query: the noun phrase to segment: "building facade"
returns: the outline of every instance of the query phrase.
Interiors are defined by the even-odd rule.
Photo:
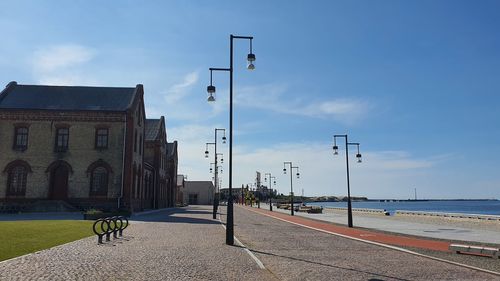
[[[22,208],[41,200],[63,201],[79,209],[97,208],[102,209],[126,209],[135,211],[162,206],[152,202],[154,192],[151,188],[151,165],[145,164],[145,127],[144,92],[142,84],[130,88],[20,85],[12,81],[0,94],[0,170],[0,204],[17,206]]]
[[[175,196],[177,172],[177,142],[168,143],[164,116],[159,119],[146,119],[145,158],[145,162],[149,164],[152,168],[151,172],[153,176],[148,181],[151,186],[151,193],[153,197],[151,201],[151,208],[175,207]]]
[[[184,204],[191,205],[209,205],[213,204],[215,193],[215,187],[211,181],[184,181],[184,188],[183,193],[184,199],[183,197]]]

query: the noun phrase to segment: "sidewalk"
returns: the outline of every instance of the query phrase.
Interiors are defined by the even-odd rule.
[[[313,280],[317,281],[328,280],[464,280],[500,280],[500,274],[498,268],[498,260],[479,257],[475,257],[475,263],[467,265],[431,258],[385,246],[367,243],[298,225],[268,216],[268,210],[245,207],[237,204],[234,209],[235,234],[262,262],[268,270],[281,280]],[[299,220],[332,226],[332,224],[319,222],[300,217],[273,212],[272,216],[279,216],[289,220]],[[496,272],[490,273],[482,272],[478,267]],[[225,208],[221,208],[221,217],[225,219]],[[437,252],[449,256],[454,254],[442,252]],[[336,226],[345,229],[348,227]]]
[[[125,230],[123,239],[118,239],[98,245],[96,236],[83,239],[32,254],[0,262],[0,280],[276,280],[269,272],[258,267],[254,260],[240,247],[226,246],[225,241],[225,231],[220,222],[212,219],[212,206],[193,206],[188,208],[169,209],[133,217],[130,222],[130,226]]]
[[[372,229],[395,233],[398,233],[410,235],[448,240],[457,240],[466,242],[470,241],[473,242],[495,244],[500,244],[500,235],[494,231],[476,228],[452,227],[429,223],[423,223],[395,220],[390,217],[382,217],[364,216],[353,213],[353,223],[355,227],[359,227]],[[310,214],[302,212],[295,212],[295,217],[301,217],[340,224],[347,225],[347,214],[343,215],[336,213]],[[273,205],[273,212],[286,214],[290,214],[289,210],[278,209]],[[269,210],[269,204],[261,204],[261,210]]]

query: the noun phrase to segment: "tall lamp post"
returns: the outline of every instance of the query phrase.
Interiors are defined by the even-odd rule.
[[[217,175],[216,177],[217,171],[217,161],[215,157],[215,161],[214,163],[210,163],[210,171],[212,174],[212,164],[214,164],[216,168],[216,171],[213,178],[214,183],[214,187],[218,186],[217,185]],[[208,147],[209,145],[213,145],[215,148],[215,152],[217,146],[216,142],[208,142],[206,143],[205,158],[208,158],[209,156],[209,152]],[[213,219],[216,219],[217,205],[217,203],[214,195],[213,204]],[[215,153],[214,153],[215,155],[217,154]]]
[[[285,163],[284,161],[284,166],[283,171],[285,175],[286,173],[286,165],[289,165],[290,167],[290,179],[291,201],[291,215],[294,216],[294,202],[293,185],[293,176],[292,178],[293,169],[296,169],[297,171],[296,175],[298,179],[299,177],[300,179],[299,167],[297,166],[298,167],[293,166],[292,162],[286,161]]]
[[[265,173],[265,180],[267,180],[267,175],[269,178],[269,199],[270,211],[273,211],[272,206],[272,200],[273,194],[272,185],[271,183],[273,178],[274,180],[274,185],[276,185],[276,177],[272,176],[271,173]]]
[[[348,135],[346,134],[344,135],[334,135],[334,144],[333,148],[334,152],[334,155],[338,155],[338,147],[336,143],[336,139],[339,138],[345,138],[346,162],[347,179],[348,205],[348,227],[353,227],[352,208],[351,198],[350,193],[350,189],[349,168],[349,157],[348,148],[350,145],[357,146],[357,151],[356,158],[358,159],[357,162],[360,163],[362,162],[362,157],[359,151],[359,149],[360,143],[352,143],[348,142]]]
[[[215,128],[214,133],[214,142],[212,143],[206,143],[205,159],[206,158],[208,158],[209,153],[208,149],[208,145],[214,145],[214,162],[216,167],[217,167],[218,161],[218,156],[223,154],[221,153],[217,153],[217,132],[219,131],[223,131],[224,133],[222,140],[225,145],[226,142],[225,129],[223,129]],[[217,194],[219,190],[218,185],[219,187],[218,180],[218,169],[215,169],[214,176],[214,183],[215,193],[216,193],[213,200],[213,219],[216,219],[216,215],[219,203],[219,199]],[[223,162],[223,158],[221,158],[221,163]]]
[[[232,155],[233,133],[233,71],[234,73],[233,64],[233,43],[234,39],[240,39],[249,40],[250,46],[250,52],[247,57],[248,63],[247,67],[250,71],[255,69],[254,63],[256,58],[252,51],[252,44],[253,36],[237,36],[230,34],[230,64],[229,68],[209,68],[210,72],[210,84],[207,88],[208,96],[207,100],[210,102],[216,101],[214,96],[216,89],[212,82],[212,71],[228,71],[230,75],[229,100],[229,124],[230,122],[229,131],[229,186],[229,194],[227,208],[226,235],[226,245],[234,245],[234,226],[233,209],[232,186]]]

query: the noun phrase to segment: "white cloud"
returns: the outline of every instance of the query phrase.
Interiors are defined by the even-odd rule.
[[[198,81],[199,76],[198,71],[193,72],[189,73],[188,74],[184,76],[183,81],[170,87],[167,91],[164,98],[168,105],[169,104],[174,104],[188,95],[189,95],[191,87],[192,86]]]
[[[346,169],[344,155],[340,152],[338,156],[334,156],[331,150],[331,144],[325,143],[312,143],[284,143],[257,149],[236,144],[233,150],[233,187],[237,187],[254,181],[256,171],[263,173],[271,172],[277,179],[277,188],[280,193],[288,194],[290,186],[290,176],[282,173],[283,161],[291,161],[300,168],[301,179],[294,178],[294,191],[299,195],[303,189],[306,196],[319,195],[346,195]],[[419,187],[419,193],[425,194],[427,189],[431,195],[439,185],[440,176],[437,167],[440,163],[440,156],[418,159],[403,151],[388,151],[380,152],[364,151],[363,156],[363,163],[355,163],[354,154],[351,163],[351,191],[353,196],[367,196],[371,198],[407,198],[413,191],[413,187]],[[204,158],[205,142],[213,140],[213,128],[197,125],[191,125],[169,129],[169,140],[179,139],[179,173],[188,175],[190,180],[211,180],[213,174],[209,173],[209,163],[213,162],[212,153],[209,159]],[[218,151],[224,153],[224,173],[220,175],[222,179],[222,187],[228,187],[228,145],[219,144]],[[441,191],[446,194],[446,188]]]
[[[32,59],[32,63],[35,79],[42,84],[62,85],[83,84],[97,84],[97,79],[89,78],[88,74],[88,70],[83,70],[86,64],[92,60],[96,55],[96,53],[93,49],[83,46],[72,44],[66,44],[64,45],[59,45],[42,48],[36,51]]]
[[[340,98],[324,100],[319,101],[310,97],[306,98],[290,98],[289,88],[283,84],[268,84],[260,86],[242,88],[235,97],[235,101],[242,106],[256,108],[280,113],[319,118],[331,118],[340,122],[350,124],[358,121],[366,117],[367,113],[371,110],[372,106],[369,102],[364,100],[351,98]]]

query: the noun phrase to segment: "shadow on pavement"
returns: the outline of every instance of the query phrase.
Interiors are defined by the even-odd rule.
[[[132,221],[145,222],[154,222],[177,223],[202,224],[221,224],[218,220],[211,219],[212,212],[204,210],[200,208],[171,208],[173,209],[163,210],[155,213],[132,216],[130,220]],[[202,216],[206,216],[208,218],[203,218]]]
[[[254,253],[283,258],[313,264],[322,266],[351,271],[368,274],[380,277],[389,278],[404,281],[410,281],[407,279],[403,279],[395,276],[391,276],[377,273],[373,272],[360,270],[352,268],[345,267],[328,264],[326,264],[319,262],[307,260],[299,258],[280,255],[275,254],[247,248],[249,250]],[[240,246],[234,245],[236,247],[245,248]],[[375,279],[371,279],[368,280],[377,280],[379,279]]]

